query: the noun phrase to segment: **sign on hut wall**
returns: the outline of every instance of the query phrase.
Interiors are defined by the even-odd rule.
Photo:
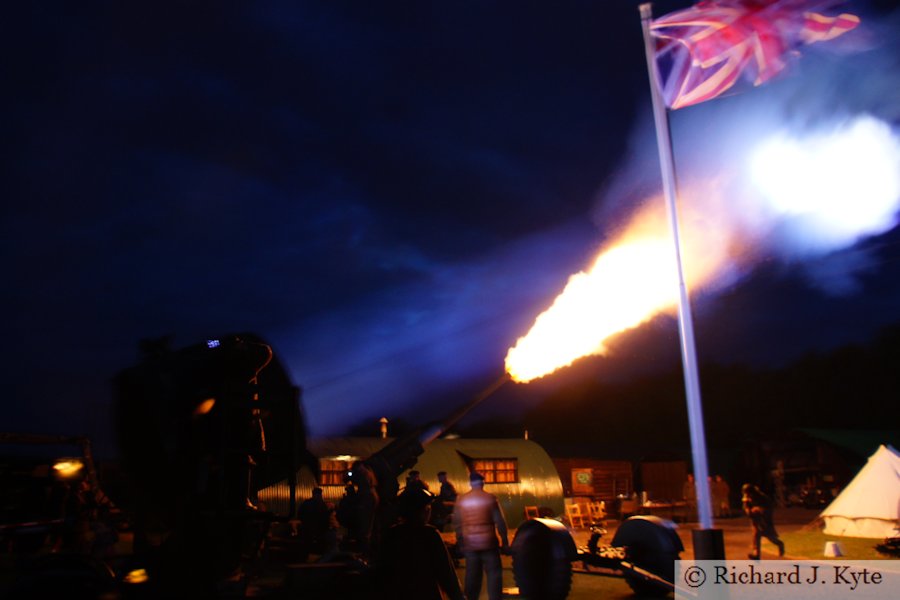
[[[572,490],[574,494],[585,494],[589,495],[593,493],[593,470],[590,468],[573,468],[571,472],[572,482]]]

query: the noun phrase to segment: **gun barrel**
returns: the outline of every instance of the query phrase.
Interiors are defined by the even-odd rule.
[[[419,429],[396,439],[363,461],[371,471],[379,487],[379,494],[384,498],[395,497],[397,484],[396,479],[404,470],[410,469],[415,465],[425,446],[436,439],[466,415],[471,410],[495,392],[511,378],[504,374],[461,407],[439,422]]]

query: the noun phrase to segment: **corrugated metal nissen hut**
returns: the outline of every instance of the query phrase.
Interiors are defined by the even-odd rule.
[[[441,488],[436,476],[439,471],[446,471],[450,480],[460,494],[469,490],[467,467],[459,453],[471,458],[476,469],[485,476],[485,490],[497,496],[510,527],[516,527],[524,520],[524,506],[548,507],[556,516],[564,514],[563,489],[557,470],[545,450],[533,441],[522,439],[458,439],[440,439],[430,442],[414,467],[435,494]],[[318,483],[308,468],[299,471],[296,495],[298,502],[310,497],[314,486],[322,487],[326,501],[337,503],[343,495],[345,482],[344,474],[355,460],[368,458],[393,440],[386,438],[341,437],[310,440],[309,450],[319,458],[321,473]],[[289,504],[289,484],[285,481],[259,491],[259,497],[270,509],[280,513],[287,512]],[[407,471],[398,476],[399,485],[404,486]]]

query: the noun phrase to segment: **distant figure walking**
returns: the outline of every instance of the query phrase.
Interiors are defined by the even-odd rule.
[[[501,552],[508,553],[509,549],[507,526],[503,513],[495,496],[483,490],[484,476],[473,471],[470,475],[471,490],[458,498],[453,515],[453,521],[458,543],[466,560],[465,589],[467,600],[478,600],[482,584],[483,572],[487,572],[487,588],[489,600],[501,600],[502,590]]]
[[[400,521],[385,532],[376,563],[378,590],[384,600],[442,600],[444,594],[451,600],[465,600],[450,556],[438,530],[427,523],[434,494],[414,486],[407,489],[398,496],[397,505]]]
[[[779,558],[784,555],[785,545],[780,539],[774,525],[774,511],[772,499],[761,491],[757,486],[749,484],[742,485],[742,506],[745,513],[750,519],[753,530],[753,540],[749,559],[756,560],[760,558],[760,552],[761,538],[764,537],[777,546]]]

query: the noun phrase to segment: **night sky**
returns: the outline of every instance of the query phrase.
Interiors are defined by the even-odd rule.
[[[172,335],[175,347],[246,330],[267,338],[303,393],[308,428],[313,435],[337,434],[367,418],[440,416],[501,375],[507,349],[625,221],[632,206],[659,191],[660,181],[637,2],[155,2],[21,2],[5,20],[5,195],[0,242],[7,283],[0,301],[6,320],[3,430],[88,434],[102,441],[110,439],[111,377],[139,359],[138,340]],[[698,291],[695,320],[703,359],[779,365],[810,351],[868,339],[882,326],[900,321],[900,234],[891,226],[837,247],[793,246],[782,228],[708,290]],[[765,87],[675,112],[671,123],[680,176],[705,176],[740,160],[747,134],[785,123],[804,128],[865,113],[900,128],[900,23],[895,2],[850,2],[841,9],[861,15],[864,24],[826,51],[807,51],[787,76]],[[655,320],[642,335],[675,345],[670,327]],[[624,372],[642,357],[626,356],[618,364]],[[657,14],[688,3],[659,2]]]

